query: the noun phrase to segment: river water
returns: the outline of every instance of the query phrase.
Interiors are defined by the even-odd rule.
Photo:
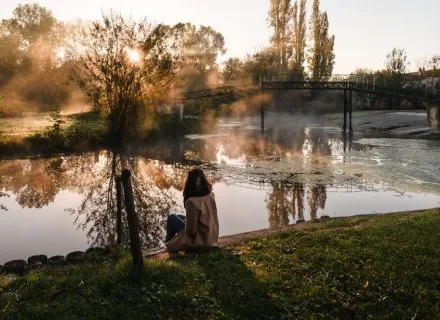
[[[270,227],[275,228],[303,220],[316,220],[323,216],[336,217],[361,214],[369,214],[440,207],[440,142],[415,139],[372,138],[355,132],[352,141],[342,139],[341,130],[337,123],[323,123],[319,118],[281,114],[268,115],[265,133],[261,135],[258,117],[220,119],[211,129],[209,134],[191,135],[181,139],[132,148],[124,153],[102,150],[80,154],[7,160],[0,160],[0,264],[13,259],[25,259],[33,254],[64,255],[73,250],[84,250],[92,246],[105,246],[116,241],[116,228],[114,178],[124,166],[132,171],[136,205],[141,221],[143,243],[151,248],[162,244],[164,222],[168,213],[183,212],[182,187],[187,171],[194,166],[203,167],[213,185],[219,213],[221,236]],[[124,220],[124,240],[128,237]]]

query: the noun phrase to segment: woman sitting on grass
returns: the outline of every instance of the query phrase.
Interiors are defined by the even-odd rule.
[[[168,216],[167,223],[165,244],[169,251],[180,251],[201,248],[209,248],[216,247],[219,233],[219,227],[216,204],[214,195],[212,191],[212,186],[208,181],[202,170],[197,167],[189,171],[185,184],[183,192],[185,211],[186,209],[186,216],[173,214]]]

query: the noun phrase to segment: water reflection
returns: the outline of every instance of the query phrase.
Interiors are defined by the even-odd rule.
[[[148,246],[159,246],[163,237],[163,226],[166,215],[183,209],[181,191],[188,170],[195,165],[203,167],[213,184],[219,207],[221,230],[222,235],[266,227],[278,228],[297,221],[318,219],[321,214],[332,215],[379,212],[368,200],[380,196],[382,202],[376,202],[383,211],[419,208],[423,202],[429,207],[439,203],[438,199],[440,178],[434,169],[439,167],[439,159],[431,156],[440,149],[438,145],[425,147],[419,143],[406,141],[407,149],[401,150],[398,142],[388,139],[383,147],[377,139],[361,139],[353,143],[351,151],[345,153],[346,143],[341,136],[340,129],[315,125],[301,126],[286,120],[268,128],[263,136],[258,129],[249,131],[250,124],[243,122],[241,126],[225,126],[217,132],[208,136],[201,135],[173,141],[160,142],[123,151],[104,150],[76,155],[61,155],[51,157],[0,161],[0,210],[13,199],[23,208],[41,208],[50,212],[57,195],[76,194],[81,199],[65,207],[74,219],[76,227],[85,231],[89,246],[104,246],[127,240],[128,236],[126,219],[122,218],[122,233],[117,232],[115,177],[124,167],[132,171],[135,205],[140,217],[143,243]],[[415,183],[434,193],[428,200],[424,194],[413,194],[404,199],[397,197],[406,191],[414,190]],[[20,215],[10,210],[1,215]],[[395,154],[399,156],[400,162],[394,161]],[[399,186],[398,193],[390,191]],[[377,166],[379,160],[383,165]]]
[[[266,204],[269,216],[268,222],[270,228],[277,228],[286,226],[296,221],[304,221],[305,217],[304,213],[306,208],[305,201],[307,201],[308,207],[309,219],[314,220],[318,219],[318,209],[324,210],[327,198],[326,187],[325,185],[316,185],[307,187],[304,183],[297,183],[289,184],[276,182],[272,184],[272,191],[268,192],[266,199]]]
[[[79,209],[71,211],[78,216],[76,221],[83,221],[78,225],[83,228],[89,228],[88,235],[91,245],[98,246],[104,246],[118,242],[127,243],[128,239],[128,228],[125,214],[122,218],[122,234],[117,234],[117,220],[115,178],[123,169],[129,169],[132,173],[132,180],[134,200],[139,217],[142,232],[141,237],[142,242],[151,246],[158,246],[163,236],[163,222],[166,217],[177,205],[169,188],[179,185],[183,178],[183,170],[171,170],[163,163],[138,157],[128,157],[116,152],[108,152],[100,156],[101,167],[94,180],[90,182],[87,193]]]
[[[310,188],[308,195],[308,203],[310,208],[310,212],[311,220],[316,220],[317,218],[317,212],[318,208],[323,209],[325,208],[326,198],[327,200],[326,190],[326,186],[322,185],[318,185]]]
[[[59,165],[60,161],[51,159],[41,160],[42,161],[23,160],[11,161],[4,163],[0,166],[0,184],[5,191],[10,191],[16,195],[16,200],[22,207],[39,208],[46,206],[53,201],[55,196],[59,191],[63,182],[54,178],[57,174],[55,169]]]
[[[0,211],[6,211],[9,209],[1,203],[0,204]],[[0,191],[0,198],[4,197],[8,197],[9,195],[5,193]]]
[[[326,199],[326,185],[315,181],[307,183],[301,181],[298,177],[293,176],[288,180],[271,182],[272,190],[268,195],[266,199],[267,208],[269,215],[269,227],[276,228],[288,225],[293,221],[304,221],[305,200],[307,202],[309,210],[310,220],[316,220],[318,217],[317,213],[319,208],[324,210]],[[329,172],[330,161],[325,161],[330,158],[332,154],[332,140],[328,138],[327,133],[322,130],[314,130],[311,128],[306,128],[303,135],[301,137],[302,141],[298,145],[302,146],[303,163],[303,167],[308,168],[312,168],[318,165],[321,171],[314,171],[319,175],[322,171]],[[292,220],[288,219],[290,215]]]
[[[159,162],[138,157],[125,157],[116,152],[103,151],[98,153],[67,156],[61,156],[45,159],[33,159],[9,161],[2,161],[0,165],[0,188],[6,192],[15,195],[17,203],[23,208],[40,208],[50,206],[58,192],[66,189],[83,195],[83,199],[77,208],[66,208],[75,218],[75,222],[79,228],[87,230],[88,241],[91,246],[104,246],[116,243],[118,235],[116,233],[116,196],[114,182],[116,174],[124,168],[130,169],[133,174],[133,185],[136,208],[140,217],[143,232],[142,237],[145,243],[158,246],[162,237],[162,226],[164,217],[177,206],[173,196],[170,192],[170,187],[180,186],[184,175],[183,169],[168,170],[165,164]],[[123,235],[127,234],[126,230],[127,224],[123,218]]]

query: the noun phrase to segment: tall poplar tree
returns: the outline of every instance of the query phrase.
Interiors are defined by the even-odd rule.
[[[290,0],[270,0],[270,7],[268,19],[270,25],[274,31],[271,41],[272,47],[277,56],[278,71],[283,73],[287,72],[288,62],[292,56],[291,35],[291,13],[292,9]]]
[[[335,37],[328,35],[328,29],[329,25],[328,21],[327,12],[321,13],[319,9],[319,0],[313,0],[312,13],[310,23],[310,34],[311,46],[309,50],[308,63],[309,70],[311,74],[311,79],[316,81],[319,80],[326,80],[331,76],[333,69],[335,55],[333,53]]]
[[[305,50],[306,50],[306,34],[307,30],[306,21],[306,0],[295,0],[293,7],[292,13],[293,29],[292,37],[293,55],[293,68],[295,75],[299,75],[302,77],[304,74]]]
[[[334,52],[334,45],[335,37],[334,35],[330,36],[328,34],[328,29],[329,25],[327,13],[325,11],[321,16],[321,34],[320,38],[321,42],[321,51],[322,55],[320,61],[320,78],[325,80],[331,77],[333,71],[334,61],[335,56],[333,50]]]

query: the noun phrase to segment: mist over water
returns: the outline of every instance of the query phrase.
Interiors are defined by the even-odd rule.
[[[161,245],[165,220],[169,213],[183,211],[182,188],[186,174],[192,166],[201,166],[212,181],[219,211],[220,233],[226,235],[269,227],[276,228],[301,220],[315,220],[324,215],[333,217],[438,207],[440,203],[440,142],[410,139],[368,138],[356,133],[352,142],[342,140],[340,124],[318,116],[268,112],[265,134],[260,133],[260,118],[256,116],[219,118],[207,134],[190,135],[174,141],[159,141],[155,144],[134,148],[128,153],[114,153],[108,149],[76,155],[60,155],[51,157],[0,161],[0,190],[10,197],[0,197],[0,203],[9,210],[0,212],[0,262],[41,253],[49,255],[64,254],[74,250],[83,250],[91,246],[104,246],[115,242],[115,200],[112,195],[114,176],[124,166],[133,172],[136,207],[141,219],[143,244],[152,247]]]

